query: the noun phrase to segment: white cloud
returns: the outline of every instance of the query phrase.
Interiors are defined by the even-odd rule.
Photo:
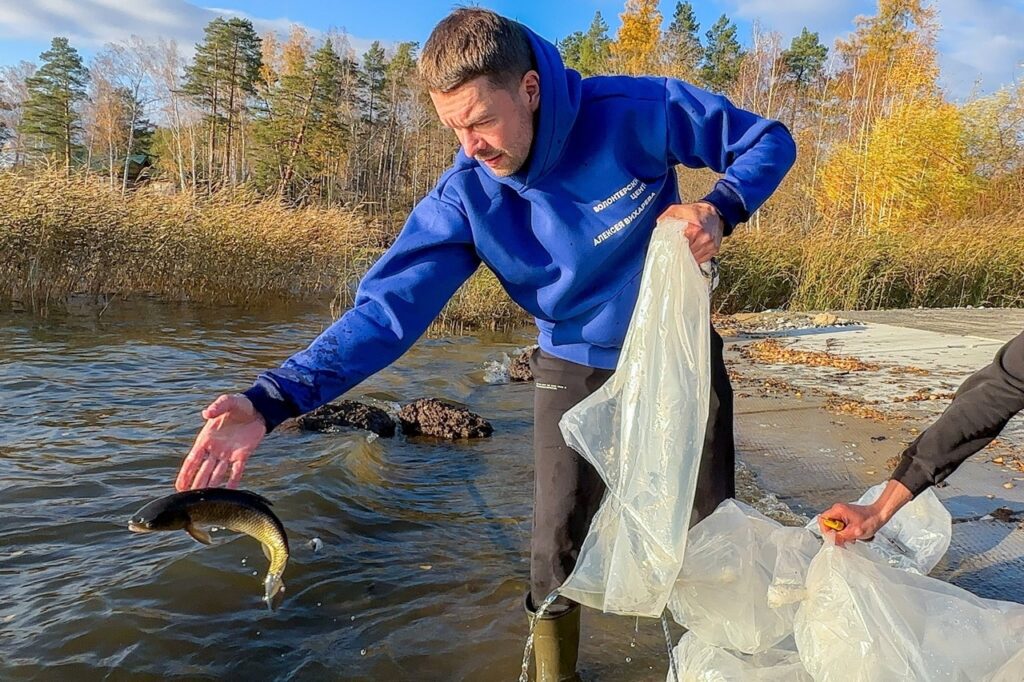
[[[942,27],[939,37],[940,60],[943,83],[954,97],[966,97],[977,82],[982,92],[992,92],[1024,75],[1024,7],[1021,3],[996,0],[936,0],[935,4],[939,12],[939,21]]]
[[[250,19],[259,35],[272,31],[286,35],[295,22],[285,18],[267,18],[251,16],[240,11],[203,7],[181,0],[0,0],[0,38],[34,39],[47,41],[55,35],[65,36],[76,46],[94,50],[109,42],[123,41],[135,34],[148,40],[160,37],[176,40],[186,52],[202,39],[204,26],[216,16],[235,16]],[[350,44],[359,53],[365,51],[372,41],[348,36]],[[314,36],[320,36],[319,31],[306,27]]]
[[[852,30],[854,17],[867,9],[863,0],[727,0],[728,14],[749,21],[759,20],[766,29],[779,32],[786,42],[800,33],[803,27],[819,33],[820,41],[830,47],[836,38]]]
[[[941,83],[952,97],[966,98],[977,84],[982,92],[991,92],[1018,79],[1024,72],[1024,6],[1020,1],[996,0],[932,0],[932,4],[938,9],[941,28],[938,46],[940,55]],[[759,19],[766,28],[780,32],[786,42],[804,26],[819,33],[822,42],[831,47],[836,37],[843,37],[853,30],[856,14],[873,15],[877,10],[876,3],[862,0],[724,0],[731,14],[748,21]]]

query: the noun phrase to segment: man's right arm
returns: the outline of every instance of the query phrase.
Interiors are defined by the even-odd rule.
[[[459,207],[433,195],[419,202],[395,243],[367,273],[357,291],[355,305],[303,351],[289,358],[280,368],[263,373],[245,394],[221,396],[202,412],[205,423],[180,469],[175,484],[178,491],[219,485],[238,486],[248,458],[266,434],[287,418],[298,416],[331,400],[397,359],[422,334],[454,292],[480,266],[467,218]]]
[[[417,205],[396,241],[368,272],[360,283],[353,307],[315,340],[309,347],[286,360],[280,368],[264,372],[244,394],[264,418],[268,432],[286,419],[298,416],[332,400],[399,358],[424,332],[456,290],[470,277],[480,264],[466,215],[455,205],[432,194]]]

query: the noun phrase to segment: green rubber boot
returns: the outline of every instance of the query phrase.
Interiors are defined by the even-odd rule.
[[[536,669],[536,681],[541,682],[581,682],[576,670],[580,633],[580,608],[577,604],[571,610],[553,617],[544,616],[538,621],[534,630],[533,650]],[[523,602],[531,623],[534,612],[529,593]]]

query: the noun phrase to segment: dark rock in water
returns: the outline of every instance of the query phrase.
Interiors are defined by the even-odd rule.
[[[297,425],[303,430],[323,432],[335,430],[341,427],[348,427],[368,430],[382,437],[394,437],[396,429],[395,423],[384,410],[353,401],[345,400],[334,403],[329,403],[297,419]]]
[[[434,398],[427,398],[415,401],[406,405],[400,410],[399,417],[405,435],[425,435],[448,439],[459,439],[489,437],[494,429],[487,420],[462,407]]]
[[[532,371],[530,365],[530,358],[534,351],[534,347],[524,351],[519,355],[511,360],[509,367],[509,377],[512,382],[526,382],[533,381]]]

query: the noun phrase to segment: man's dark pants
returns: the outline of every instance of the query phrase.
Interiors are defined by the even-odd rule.
[[[582,544],[605,491],[604,483],[590,463],[564,443],[558,424],[565,412],[602,386],[613,371],[586,367],[557,358],[537,349],[530,362],[535,382],[534,420],[535,487],[531,566],[531,603],[538,605],[565,580],[575,565]],[[733,430],[733,400],[731,387],[723,359],[721,337],[711,329],[711,383],[710,408],[691,524],[705,518],[725,499],[735,496],[735,452]],[[560,597],[548,611],[551,616],[572,608],[573,602]]]

